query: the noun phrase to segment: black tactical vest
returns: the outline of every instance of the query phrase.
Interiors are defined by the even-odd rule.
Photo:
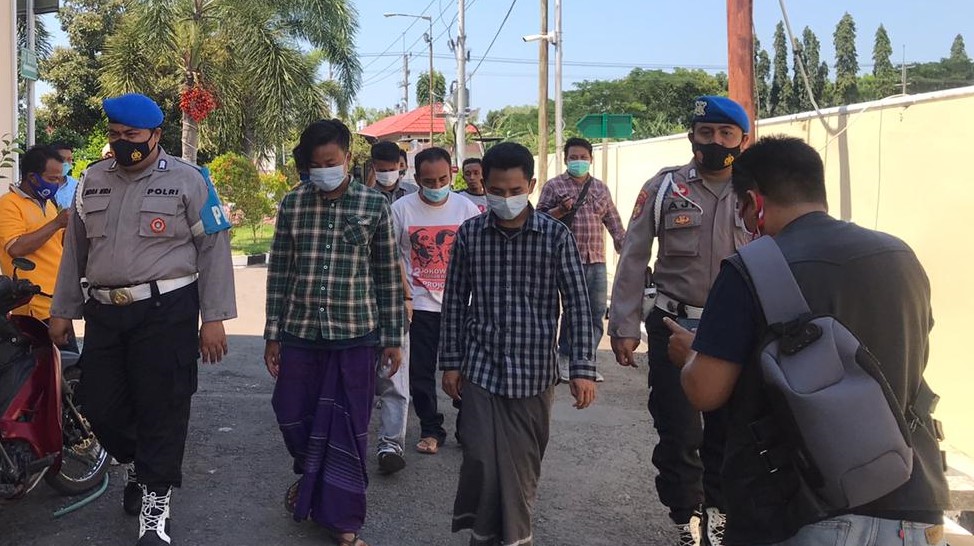
[[[875,356],[909,421],[928,356],[928,334],[932,326],[929,282],[913,251],[897,238],[834,219],[823,213],[810,213],[793,222],[775,237],[814,315],[832,315],[842,322]],[[788,431],[774,421],[757,362],[746,362],[729,403],[729,422],[722,474],[727,516],[726,544],[759,544],[783,541],[796,533],[801,526],[836,515],[824,512],[795,467]],[[914,452],[913,474],[907,483],[879,500],[853,509],[851,513],[893,519],[926,521],[948,507],[948,493],[943,460],[929,410],[921,410],[912,432]],[[738,255],[727,259],[748,279]],[[758,331],[765,332],[766,325],[759,316]],[[755,308],[760,316],[760,308],[755,295]]]

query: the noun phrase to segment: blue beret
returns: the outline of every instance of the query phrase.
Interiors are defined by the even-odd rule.
[[[153,129],[161,126],[164,118],[162,110],[151,98],[141,94],[131,93],[116,97],[104,99],[102,104],[109,122],[122,124],[130,127],[144,129]]]
[[[729,123],[739,126],[747,134],[750,128],[749,117],[742,106],[729,98],[717,96],[702,96],[695,99],[692,123],[702,122],[707,123]]]

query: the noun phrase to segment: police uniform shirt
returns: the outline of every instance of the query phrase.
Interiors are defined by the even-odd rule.
[[[228,231],[205,234],[200,214],[208,197],[208,185],[196,167],[169,155],[160,147],[155,163],[141,172],[124,171],[113,161],[102,161],[90,166],[80,184],[76,199],[76,211],[69,224],[52,309],[52,316],[75,319],[81,317],[84,298],[79,280],[84,276],[93,287],[119,287],[136,285],[156,280],[173,279],[199,273],[198,285],[202,318],[204,322],[236,318],[233,274]]]
[[[719,271],[721,261],[750,240],[737,211],[737,200],[729,181],[715,194],[700,177],[695,161],[675,169],[665,169],[645,183],[637,198],[617,268],[610,306],[608,332],[611,337],[639,338],[642,313],[641,295],[645,284],[645,272],[651,256],[654,239],[659,235],[659,246],[653,276],[658,291],[689,306],[704,307],[709,290]],[[656,198],[669,172],[673,175],[672,184],[666,188],[660,212],[658,235],[654,217]]]

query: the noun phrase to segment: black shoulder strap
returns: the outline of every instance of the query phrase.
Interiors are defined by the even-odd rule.
[[[588,193],[589,193],[590,186],[594,178],[590,176],[589,177],[583,186],[570,212],[573,213],[575,212],[583,205]]]

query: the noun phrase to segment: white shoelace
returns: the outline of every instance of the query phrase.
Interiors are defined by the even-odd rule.
[[[715,508],[707,508],[707,527],[706,531],[709,542],[715,546],[722,546],[725,528],[725,515]]]
[[[679,546],[699,546],[700,542],[699,529],[700,531],[700,521],[699,516],[694,516],[692,517],[690,522],[686,524],[678,524],[679,542]]]
[[[165,525],[166,521],[169,517],[169,503],[171,490],[163,495],[158,495],[154,492],[148,492],[143,488],[144,493],[140,521],[140,537],[145,535],[148,532],[155,532],[160,539],[167,543],[171,543],[171,539],[166,532]]]

